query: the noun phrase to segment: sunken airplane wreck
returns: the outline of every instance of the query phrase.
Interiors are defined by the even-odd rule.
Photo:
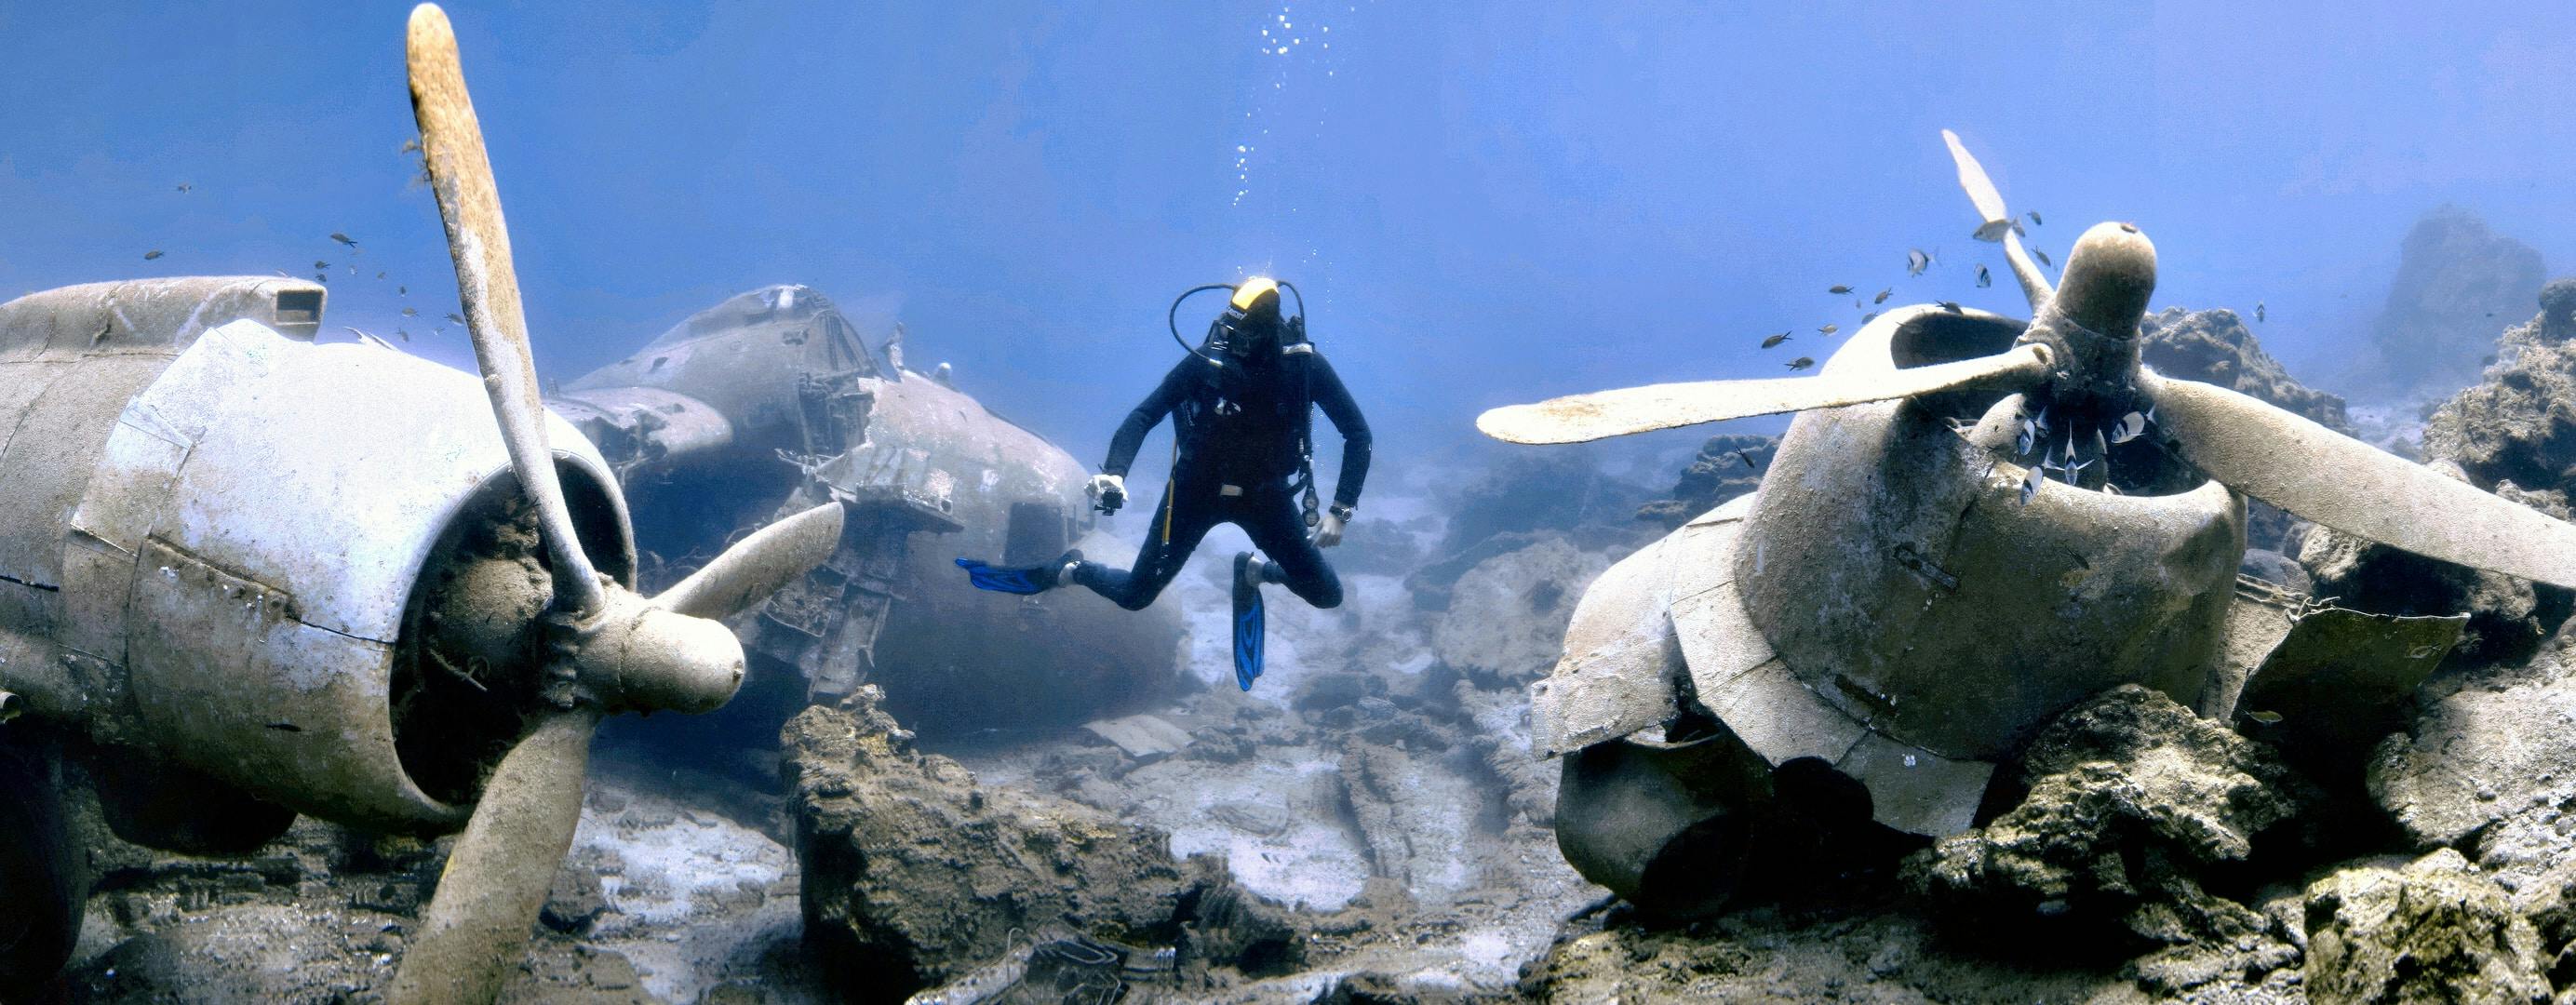
[[[2450,562],[2576,587],[2576,528],[2233,391],[2162,375],[2139,364],[2139,323],[2156,280],[2154,247],[2132,224],[2100,223],[2081,236],[2054,287],[2022,248],[2001,196],[1954,135],[1944,133],[1987,240],[1997,240],[2034,313],[2031,321],[1927,305],[1893,310],[1853,337],[1815,377],[1654,385],[1492,410],[1478,420],[1485,433],[1514,443],[1576,442],[1763,414],[1797,412],[1757,490],[1714,509],[1606,571],[1579,601],[1554,675],[1533,686],[1534,745],[1564,759],[1556,835],[1576,869],[1644,909],[1688,914],[1723,906],[1756,860],[1876,827],[1936,838],[1972,827],[1996,773],[2049,719],[2117,684],[2145,684],[2217,721],[2285,730],[2267,738],[2361,753],[2377,736],[2365,720],[2403,702],[2457,640],[2463,618],[2382,618],[2318,604],[2239,574],[2248,497],[2329,527]]]
[[[998,554],[1033,565],[1075,547],[1111,551],[1082,490],[1089,471],[1061,448],[998,415],[954,386],[945,363],[928,375],[905,368],[900,334],[873,352],[845,314],[823,295],[803,286],[777,285],[740,294],[684,320],[628,357],[564,385],[547,403],[595,442],[627,491],[647,584],[678,579],[745,533],[827,500],[847,504],[849,529],[831,558],[736,622],[753,662],[743,698],[725,716],[762,716],[765,726],[706,724],[707,729],[767,744],[788,715],[808,704],[835,702],[866,682],[881,684],[888,710],[925,735],[961,735],[1005,724],[1024,729],[1063,727],[1172,689],[1182,653],[1182,628],[1171,604],[1137,617],[1084,590],[1018,598],[957,587],[950,560],[958,554]]]
[[[517,961],[575,830],[592,735],[604,716],[630,711],[708,711],[728,701],[744,674],[744,648],[722,622],[827,560],[843,533],[842,505],[823,503],[733,543],[680,583],[640,594],[626,501],[605,455],[541,403],[499,202],[445,15],[424,4],[409,21],[408,68],[426,164],[447,231],[482,379],[369,344],[315,344],[325,290],[297,279],[199,278],[95,284],[31,294],[0,311],[0,672],[0,946],[0,989],[42,985],[70,952],[92,876],[67,820],[62,780],[81,780],[121,839],[196,854],[244,853],[281,834],[298,813],[386,831],[462,832],[385,995],[393,1003],[490,1001]]]

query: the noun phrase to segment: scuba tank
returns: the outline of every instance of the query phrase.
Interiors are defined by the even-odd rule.
[[[1283,365],[1297,366],[1297,394],[1290,404],[1297,423],[1297,470],[1291,489],[1301,494],[1303,524],[1311,530],[1320,524],[1319,500],[1312,468],[1312,408],[1311,363],[1316,351],[1307,334],[1307,317],[1300,290],[1286,282],[1258,277],[1236,284],[1202,284],[1178,295],[1167,310],[1167,328],[1177,345],[1209,365],[1208,379],[1222,397],[1240,398],[1225,392],[1246,379],[1236,358],[1237,347],[1251,337],[1245,331],[1252,319],[1251,308],[1263,293],[1271,294],[1276,311],[1278,289],[1283,289],[1296,299],[1296,313],[1279,319],[1276,349]],[[1211,322],[1200,346],[1194,348],[1178,334],[1176,318],[1179,306],[1193,295],[1216,289],[1234,293],[1227,309]],[[1175,410],[1176,446],[1194,432],[1200,417],[1181,410]]]

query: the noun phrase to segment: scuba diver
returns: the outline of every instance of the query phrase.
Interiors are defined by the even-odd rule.
[[[1362,415],[1332,368],[1306,337],[1302,295],[1291,285],[1256,277],[1238,285],[1212,284],[1185,291],[1167,313],[1167,326],[1188,353],[1117,429],[1100,472],[1086,486],[1097,510],[1112,514],[1126,501],[1124,479],[1148,431],[1169,414],[1174,424],[1175,456],[1164,498],[1130,571],[1086,560],[1077,549],[1042,567],[999,568],[968,558],[957,559],[977,588],[1020,594],[1037,594],[1070,582],[1085,586],[1129,610],[1144,609],[1168,585],[1210,528],[1229,521],[1245,531],[1258,551],[1235,555],[1233,582],[1233,656],[1238,684],[1246,692],[1262,671],[1264,624],[1261,585],[1279,583],[1318,609],[1337,607],[1343,598],[1340,580],[1319,549],[1337,546],[1356,505],[1369,464],[1371,436]],[[1334,501],[1319,517],[1313,476],[1311,410],[1319,406],[1345,440]],[[1199,292],[1226,289],[1234,294],[1197,349],[1180,339],[1174,319],[1181,303]],[[1296,316],[1282,317],[1281,288],[1298,298]]]

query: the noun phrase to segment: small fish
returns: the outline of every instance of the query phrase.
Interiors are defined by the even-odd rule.
[[[1871,302],[1873,305],[1882,304],[1888,300],[1892,293],[1892,288],[1887,288],[1880,291],[1872,298]]]
[[[286,732],[303,732],[302,727],[290,722],[283,720],[266,724],[267,729]]]
[[[406,140],[398,150],[398,154],[404,154],[418,152],[422,149],[419,140],[416,138]]]
[[[2044,406],[2036,415],[2033,421],[2037,429],[2042,432],[2046,432],[2050,428],[2047,415],[2047,410]]]
[[[2093,445],[2096,459],[2107,457],[2107,445],[2102,431],[2097,428],[2093,438]]]
[[[377,280],[383,280],[387,278],[387,273],[384,271],[379,271],[376,275]]]
[[[1863,315],[1859,322],[1865,326],[1875,319],[1880,316],[1880,312],[1873,311]]]
[[[328,236],[333,240],[342,244],[354,250],[358,245],[355,241],[344,233],[340,232],[333,232]]]
[[[1939,301],[1938,306],[1947,311],[1954,314],[1963,313],[1963,306],[1954,301]]]
[[[1988,242],[2000,242],[2008,232],[2016,232],[2020,229],[2017,223],[2009,219],[1984,222],[1970,235],[1976,240]]]
[[[398,296],[407,296],[407,286],[398,285]]]
[[[1920,276],[1933,262],[1933,257],[1918,249],[1910,249],[1907,256],[1907,267],[1909,276]]]
[[[1761,344],[1761,348],[1767,349],[1775,347],[1789,339],[1791,334],[1786,332],[1766,337]]]
[[[2255,310],[2256,321],[2259,323],[2266,321],[2266,309],[2265,304],[2259,300]]]
[[[1745,450],[1739,449],[1733,452],[1733,456],[1742,461],[1747,468],[1757,471],[1761,468]]]
[[[2032,225],[2037,226],[2045,225],[2040,214],[2034,210],[2025,213]]]
[[[1853,288],[1844,284],[1838,284],[1829,288],[1829,294],[1842,295],[1853,293]]]
[[[407,343],[412,340],[407,331],[399,327],[397,327],[397,335],[405,342]]]
[[[314,278],[316,282],[320,283],[327,284],[329,280],[326,272],[317,272]]]
[[[1987,288],[1991,286],[1991,275],[1985,265],[1980,264],[1975,267],[1975,285],[1979,288]]]
[[[453,323],[461,325],[466,324],[465,319],[452,312],[445,315],[446,319]]]
[[[2283,718],[2279,713],[2266,710],[2264,711],[2254,711],[2246,713],[2247,718],[2258,724],[2268,726],[2278,724]]]
[[[399,312],[405,317],[417,316],[418,312],[415,308],[405,307]]]
[[[2028,456],[2037,438],[2037,430],[2031,419],[2024,417],[2021,421],[2016,437],[2016,456]]]
[[[184,182],[176,185],[176,191],[183,193],[191,191],[193,187],[192,183]]]
[[[2146,431],[2147,419],[2143,414],[2133,411],[2123,416],[2110,435],[2108,442],[2112,444],[2123,444],[2135,439]]]
[[[328,270],[331,263],[323,260],[317,260],[313,267],[318,271]]]
[[[2044,467],[2033,467],[2028,469],[2022,482],[2019,499],[2020,504],[2027,505],[2046,481]]]
[[[1802,356],[1786,364],[1786,367],[1794,371],[1803,370],[1813,366],[1815,361],[1810,357]]]
[[[165,252],[158,249],[146,251],[142,258],[147,261],[154,260],[164,256]]]
[[[1818,330],[1821,334],[1829,336],[1836,334],[1839,330],[1838,325],[1829,323],[1819,327]]]
[[[2053,262],[2045,252],[2037,248],[2033,248],[2029,251],[2043,266],[2054,267]]]

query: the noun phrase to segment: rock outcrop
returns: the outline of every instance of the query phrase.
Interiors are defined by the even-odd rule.
[[[2401,867],[2369,866],[2345,869],[2308,888],[2305,915],[2307,933],[2306,988],[2316,1000],[2343,1002],[2543,1002],[2551,996],[2540,936],[2531,921],[2513,909],[2506,891],[2472,867],[2458,852],[2445,848]]]
[[[874,687],[866,685],[845,709],[816,706],[795,716],[781,734],[787,748],[807,939],[823,945],[844,991],[861,1000],[899,1001],[912,992],[1028,951],[1031,940],[1051,930],[1141,947],[1178,946],[1181,956],[1228,966],[1293,967],[1300,960],[1303,936],[1286,911],[1236,891],[1221,858],[1174,859],[1165,832],[1126,823],[1089,806],[1014,786],[981,786],[967,769],[948,758],[913,750],[909,735],[874,707]]]
[[[1549,673],[1560,655],[1564,633],[1583,591],[1612,563],[1605,552],[1580,550],[1567,538],[1550,535],[1527,547],[1486,559],[1457,580],[1448,609],[1435,617],[1432,629],[1433,651],[1447,666],[1481,680],[1523,685]]]
[[[1747,434],[1723,434],[1707,439],[1692,462],[1682,471],[1668,497],[1648,502],[1637,510],[1638,519],[1669,531],[1731,499],[1755,491],[1776,450],[1779,438]]]
[[[2446,205],[2427,214],[2407,233],[2385,305],[2373,325],[2371,349],[2343,383],[2399,395],[2415,390],[2443,391],[2476,381],[2483,358],[2493,351],[2492,336],[2501,318],[2521,317],[2546,277],[2540,252],[2522,242],[2494,233],[2480,217],[2464,208]]]
[[[2223,976],[2257,974],[2292,963],[2297,952],[2273,916],[2204,890],[2202,877],[2218,866],[2244,862],[2253,854],[2257,836],[2292,819],[2315,795],[2270,749],[2202,718],[2160,693],[2125,684],[2071,710],[2040,732],[2021,766],[2028,795],[1985,827],[1944,839],[1906,861],[1903,876],[1909,888],[1937,911],[1970,924],[2004,926],[2051,942],[2085,932],[2125,938],[2151,954],[2133,964],[2136,977],[2167,989],[2193,986]]]
[[[2306,386],[2290,376],[2284,367],[2261,346],[2253,333],[2232,309],[2190,311],[2170,306],[2162,312],[2142,318],[2141,360],[2162,374],[2205,382],[2243,393],[2301,415],[2346,435],[2354,434],[2342,397]]]
[[[2398,616],[2470,615],[2468,626],[2451,659],[2459,665],[2478,666],[2527,660],[2576,607],[2576,595],[2566,590],[2430,558],[2320,526],[2312,526],[2303,537],[2297,559],[2311,579],[2313,594],[2361,611]],[[2570,515],[2563,494],[2524,492],[2509,481],[2491,488],[2500,495],[2565,520]],[[2466,479],[2457,464],[2437,459],[2426,466],[2452,477]]]

